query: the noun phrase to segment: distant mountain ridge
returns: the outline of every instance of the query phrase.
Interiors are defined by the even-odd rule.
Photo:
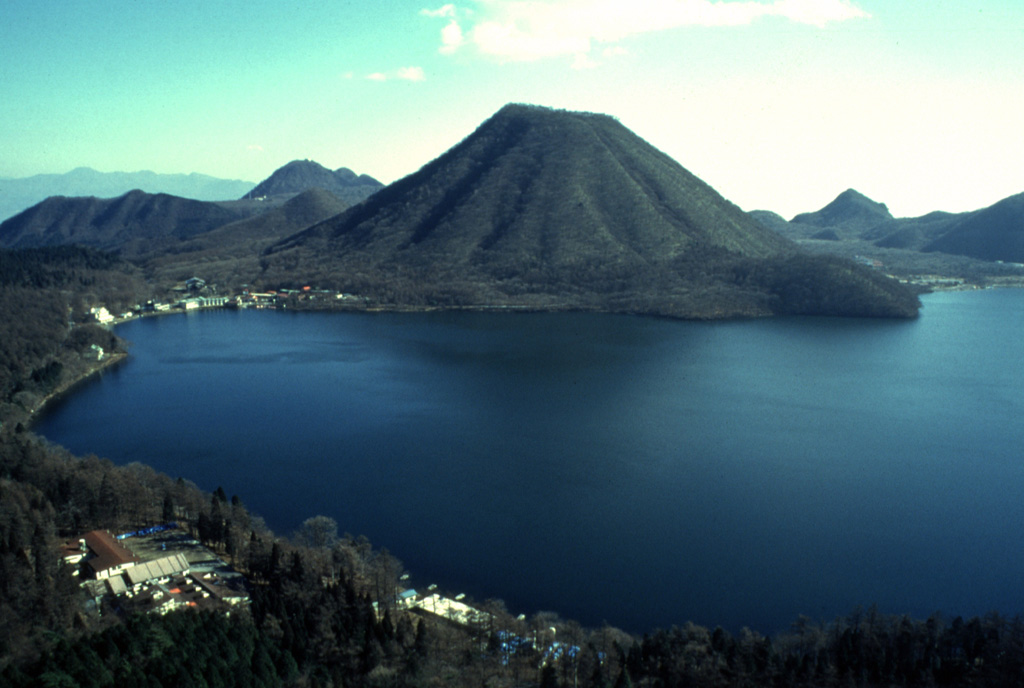
[[[847,189],[830,203],[818,211],[799,214],[792,219],[793,223],[810,225],[823,228],[863,231],[893,218],[885,204],[876,202],[852,189]]]
[[[413,174],[381,190],[361,204],[270,247],[263,256],[263,283],[281,285],[316,284],[362,294],[395,306],[416,305],[599,309],[693,317],[722,317],[790,312],[907,316],[916,313],[916,299],[892,281],[841,261],[816,260],[801,254],[793,244],[760,225],[680,165],[606,115],[551,110],[534,106],[506,105],[466,139]],[[821,288],[792,289],[794,280]]]
[[[198,173],[184,174],[160,174],[149,171],[129,172],[100,172],[87,167],[80,167],[64,174],[42,174],[24,178],[0,178],[0,222],[52,196],[113,198],[137,189],[151,193],[162,193],[196,200],[219,201],[238,198],[254,187],[254,182],[222,179]]]
[[[358,175],[350,169],[343,167],[333,171],[313,161],[307,160],[297,160],[288,163],[275,171],[272,175],[244,195],[242,199],[248,199],[295,194],[314,188],[320,188],[333,194],[340,199],[349,203],[357,203],[383,187],[381,183],[368,175]]]
[[[751,211],[750,215],[764,225],[791,239],[827,239],[835,241],[851,240],[864,241],[881,248],[903,249],[927,253],[935,252],[969,257],[980,260],[1024,263],[1024,193],[1005,198],[984,209],[962,213],[933,212],[914,218],[894,218],[884,204],[876,202],[849,188],[821,210],[797,215],[789,222],[768,211]]]
[[[215,234],[200,244],[190,243],[191,250],[212,250],[216,256],[238,256],[239,246],[251,246],[254,255],[263,248],[267,238],[279,239],[344,210],[383,186],[369,175],[357,175],[346,167],[333,172],[311,161],[297,161],[281,167],[259,186],[274,193],[267,195],[246,194],[246,200],[201,201],[167,194],[152,194],[136,189],[112,198],[52,196],[0,223],[0,248],[23,248],[76,244],[118,253],[129,259],[149,258],[163,251],[175,254],[187,250],[181,243],[252,216],[266,216],[260,221]],[[81,173],[91,177],[91,171],[83,169]],[[326,190],[325,185],[341,191]]]
[[[60,196],[51,197],[0,224],[0,246],[7,248],[32,248],[73,244],[119,253],[129,258],[151,252],[172,243],[206,232],[243,217],[244,213],[216,203],[183,198],[166,194],[150,194],[137,189],[115,198],[101,199],[93,197],[71,198]]]

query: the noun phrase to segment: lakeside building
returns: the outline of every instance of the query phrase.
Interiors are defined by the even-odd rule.
[[[92,319],[101,324],[106,324],[111,322],[116,318],[109,312],[107,308],[101,306],[90,308],[89,312]]]
[[[70,543],[65,549],[64,562],[70,564],[81,564],[81,575],[99,580],[110,578],[139,563],[140,559],[128,549],[122,545],[107,531],[95,530],[81,536],[76,543]]]
[[[139,612],[164,614],[182,606],[224,610],[249,603],[248,581],[195,541],[178,537],[171,541],[194,553],[187,556],[185,551],[167,553],[162,556],[144,561],[120,543],[124,538],[164,532],[168,527],[157,527],[116,537],[105,531],[92,531],[67,544],[64,550],[64,562],[75,567],[75,574],[86,579],[81,584],[95,609],[100,609],[104,599],[123,613]],[[193,564],[189,557],[203,559]]]
[[[178,302],[177,307],[181,308],[187,311],[195,309],[206,308],[224,307],[228,305],[231,300],[227,297],[195,297],[186,299]]]

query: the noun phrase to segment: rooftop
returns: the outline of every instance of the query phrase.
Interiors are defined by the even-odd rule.
[[[95,530],[85,534],[82,538],[90,551],[94,556],[87,560],[86,564],[95,574],[122,565],[140,562],[139,558],[121,544],[107,531]]]

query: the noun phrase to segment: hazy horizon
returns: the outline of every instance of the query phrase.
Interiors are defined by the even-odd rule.
[[[1024,145],[1016,115],[1024,106],[1024,56],[1018,47],[1024,8],[1007,0],[952,3],[885,3],[880,0],[642,0],[626,5],[605,0],[467,0],[457,3],[402,0],[379,7],[332,2],[286,8],[264,0],[210,4],[58,3],[50,1],[10,9],[1,30],[8,65],[0,90],[0,177],[21,178],[87,167],[106,172],[196,173],[257,183],[291,160],[309,158],[329,168],[347,167],[388,183],[412,173],[458,142],[506,103],[517,102],[610,114],[745,210],[768,209],[787,217],[824,206],[849,187],[883,203],[898,217],[979,209],[1024,189]]]

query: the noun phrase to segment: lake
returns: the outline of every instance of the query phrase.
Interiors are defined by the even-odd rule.
[[[138,320],[118,326],[117,333],[134,343],[129,360],[49,409],[34,430],[79,454],[94,453],[121,463],[138,461],[240,497],[278,533],[289,533],[308,517],[322,513],[401,558],[419,589],[431,583],[478,598],[502,598],[513,613],[551,610],[590,626],[607,622],[637,633],[684,622],[774,632],[803,614],[825,620],[873,603],[888,613],[967,615],[1024,611],[1024,460],[1024,365],[1024,289],[929,294],[916,321],[809,318],[703,323],[612,315],[463,313],[371,314],[210,311]]]

